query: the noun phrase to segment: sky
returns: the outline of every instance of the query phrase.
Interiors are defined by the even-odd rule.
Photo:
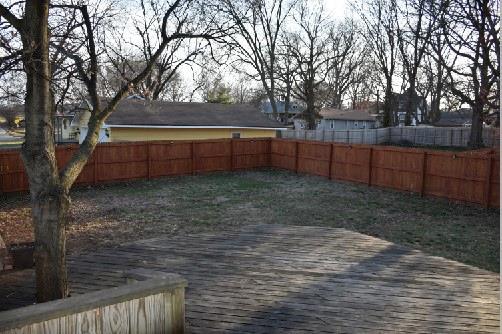
[[[347,10],[346,0],[324,0],[325,6],[327,10],[331,16],[337,19],[342,18],[345,14],[346,8]]]

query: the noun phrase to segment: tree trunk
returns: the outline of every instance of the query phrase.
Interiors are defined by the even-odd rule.
[[[468,146],[472,149],[476,149],[484,147],[483,142],[482,134],[483,128],[483,119],[482,115],[483,109],[483,105],[480,101],[476,101],[476,104],[472,108],[473,112],[472,116],[472,120],[470,136]]]
[[[49,31],[48,22],[49,0],[27,0],[25,6],[25,17],[23,21],[23,62],[26,75],[25,120],[26,125],[25,142],[22,148],[22,156],[29,182],[32,208],[32,214],[35,231],[35,255],[37,291],[37,301],[42,302],[66,297],[68,293],[68,287],[65,262],[65,227],[69,204],[68,192],[61,185],[55,153],[55,148],[53,131],[54,115],[50,83],[51,75],[49,56]]]
[[[277,120],[278,114],[278,112],[276,100],[273,92],[269,90],[268,89],[267,93],[272,110],[272,115],[275,120]]]
[[[415,80],[414,78],[410,78],[410,85],[407,96],[407,104],[405,116],[405,124],[406,126],[410,126],[412,122],[412,118],[413,116],[417,111],[415,100],[416,96],[415,91]]]
[[[383,109],[384,109],[383,120],[383,127],[388,127],[392,126],[393,123],[392,118],[392,86],[389,84],[386,85],[385,99]]]
[[[67,279],[66,258],[66,244],[65,229],[67,221],[70,203],[70,199],[67,193],[56,186],[51,193],[42,193],[32,199],[32,213],[35,230],[35,253],[36,273],[37,301],[40,302],[63,298],[68,296],[69,292]]]
[[[316,126],[315,107],[314,94],[313,92],[309,92],[307,96],[307,102],[306,100],[307,108],[306,112],[307,116],[307,126],[308,130],[315,130]]]
[[[288,124],[289,115],[289,111],[291,106],[291,86],[288,82],[286,85],[286,94],[284,104],[284,124]]]

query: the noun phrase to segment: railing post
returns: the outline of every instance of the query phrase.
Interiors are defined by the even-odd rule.
[[[370,186],[371,186],[372,168],[372,155],[373,149],[371,146],[369,149],[368,170],[368,178],[367,185]]]
[[[421,172],[420,189],[420,196],[423,197],[425,193],[425,185],[426,171],[427,157],[427,153],[425,150],[423,153],[421,168]]]
[[[486,172],[485,188],[484,199],[484,206],[489,209],[490,204],[491,184],[492,168],[493,160],[493,156],[490,154],[488,158],[486,159],[487,163]]]
[[[328,179],[331,180],[332,178],[332,167],[334,146],[331,142],[330,147],[329,164]]]

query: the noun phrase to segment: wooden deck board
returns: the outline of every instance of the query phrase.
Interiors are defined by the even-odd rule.
[[[190,282],[186,292],[187,325],[192,333],[373,333],[385,332],[434,333],[499,333],[499,275],[467,265],[396,245],[389,242],[346,230],[312,227],[287,227],[271,225],[248,226],[242,230],[217,234],[207,233],[187,236],[163,237],[126,244],[121,247],[72,256],[68,258],[71,285],[74,295],[124,284],[123,272],[135,268],[143,268],[178,273]],[[34,282],[32,269],[0,275],[0,309],[8,309],[33,303]]]

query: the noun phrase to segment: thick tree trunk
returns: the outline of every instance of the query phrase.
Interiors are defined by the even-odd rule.
[[[35,255],[36,271],[37,301],[42,302],[67,297],[69,293],[67,280],[66,257],[66,244],[65,229],[67,221],[70,203],[69,195],[58,187],[56,187],[49,193],[42,193],[32,199],[32,214],[35,227]]]
[[[315,98],[313,89],[309,88],[309,92],[307,94],[306,104],[307,110],[306,108],[307,120],[306,118],[307,124],[307,129],[310,130],[315,130],[316,128],[316,124],[315,103]]]
[[[268,98],[271,105],[272,111],[272,115],[275,120],[277,120],[278,115],[278,111],[277,106],[276,99],[273,92],[269,90],[268,89],[267,94]]]
[[[472,108],[473,112],[472,116],[472,120],[470,136],[468,146],[472,149],[476,149],[484,147],[482,138],[483,124],[483,119],[482,115],[483,109],[483,104],[478,101]]]
[[[49,31],[48,22],[49,0],[26,0],[23,35],[23,62],[27,77],[26,86],[25,109],[26,135],[22,150],[22,156],[29,182],[32,207],[32,215],[35,228],[35,261],[37,277],[37,301],[42,302],[66,297],[68,293],[68,288],[65,263],[65,227],[69,203],[69,197],[61,184],[56,160],[53,130],[54,116],[50,82],[51,74],[49,56]]]
[[[383,111],[384,111],[382,124],[383,122],[383,127],[389,127],[393,125],[393,119],[392,114],[393,110],[392,103],[392,86],[388,84],[387,83],[384,101]]]
[[[417,111],[415,97],[416,99],[415,88],[415,80],[414,78],[410,78],[410,85],[407,96],[407,104],[405,118],[405,124],[406,126],[410,126],[412,122],[412,118]]]

